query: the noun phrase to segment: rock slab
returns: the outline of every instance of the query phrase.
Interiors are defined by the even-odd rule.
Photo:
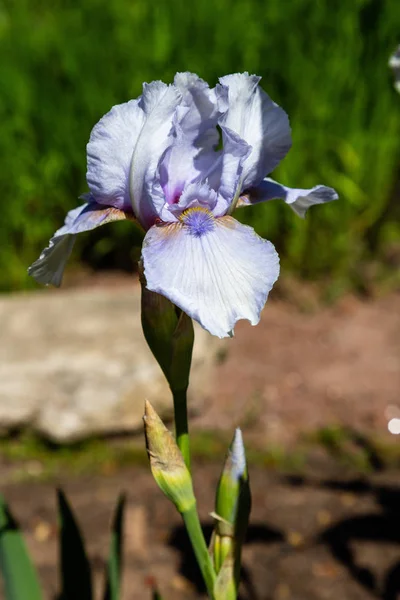
[[[151,401],[161,416],[172,416],[172,403],[169,388],[159,367],[147,346],[141,329],[140,314],[140,289],[138,285],[131,288],[49,291],[0,297],[0,324],[2,335],[0,354],[0,433],[22,428],[29,428],[56,442],[70,442],[90,436],[134,431],[142,428],[143,403],[146,398]],[[213,369],[220,342],[197,326],[189,398],[191,410],[199,411],[212,385]]]

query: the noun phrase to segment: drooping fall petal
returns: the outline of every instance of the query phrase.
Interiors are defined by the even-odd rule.
[[[248,319],[252,325],[257,324],[270,291],[279,274],[279,258],[272,244],[262,239],[250,228],[227,216],[216,219],[208,210],[200,209],[188,209],[178,223],[152,227],[146,235],[142,251],[144,270],[148,288],[167,297],[211,333],[222,338],[230,335],[238,319]]]
[[[60,287],[65,266],[68,259],[72,251],[75,240],[77,234],[82,232],[91,230],[105,224],[115,221],[127,218],[127,213],[113,207],[105,207],[93,202],[89,202],[74,209],[69,212],[66,217],[64,226],[58,230],[50,240],[48,245],[42,252],[38,259],[29,267],[28,272],[38,282],[44,284],[52,284]]]
[[[301,217],[305,217],[307,210],[312,206],[318,204],[323,204],[338,199],[338,195],[334,189],[323,185],[317,185],[310,189],[303,189],[291,188],[280,184],[272,179],[266,178],[258,186],[251,188],[241,195],[237,206],[244,206],[256,204],[274,199],[282,199],[292,208],[295,213]]]

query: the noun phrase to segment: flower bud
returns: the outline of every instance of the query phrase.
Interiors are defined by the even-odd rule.
[[[173,437],[163,423],[150,403],[146,400],[145,405],[144,425],[145,429],[146,445],[150,461],[151,470],[154,478],[161,489],[165,494],[175,505],[180,513],[186,512],[196,504],[192,484],[191,476],[186,466],[182,455]]]
[[[226,595],[228,590],[238,586],[240,570],[240,562],[241,548],[246,534],[251,507],[251,499],[246,459],[241,430],[237,428],[231,445],[228,452],[217,490],[215,511],[214,515],[216,520],[213,541],[213,550],[215,569],[218,574],[222,570],[224,574],[218,579],[220,587],[225,580]],[[232,575],[230,579],[228,575],[230,569]],[[232,597],[227,594],[225,598]]]
[[[139,273],[142,290],[141,311],[142,325],[145,338],[152,352],[164,373],[173,392],[185,391],[188,386],[194,339],[194,334],[192,321],[189,316],[178,308],[163,296],[147,289],[142,266],[139,262]]]
[[[222,535],[233,535],[238,525],[238,518],[248,517],[250,512],[250,493],[245,452],[241,430],[237,428],[231,445],[228,451],[224,466],[217,489],[216,502],[216,512],[220,519],[217,523],[217,528]]]

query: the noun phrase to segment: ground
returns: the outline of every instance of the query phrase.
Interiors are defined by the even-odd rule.
[[[400,327],[399,294],[367,300],[347,296],[331,307],[316,305],[314,296],[299,288],[294,294],[269,302],[258,328],[242,323],[218,360],[213,393],[192,420],[195,437],[194,476],[201,520],[209,536],[214,497],[225,446],[235,425],[241,425],[249,450],[253,510],[243,557],[242,600],[368,600],[373,598],[400,599],[400,519],[399,450],[397,438],[388,433],[388,420],[400,410]],[[124,600],[151,599],[150,583],[156,579],[165,600],[192,600],[203,597],[200,582],[179,516],[157,488],[143,460],[118,461],[118,449],[132,440],[105,440],[98,468],[76,470],[57,458],[51,471],[45,469],[46,453],[24,457],[4,446],[0,447],[0,486],[22,528],[49,599],[57,597],[57,534],[54,486],[63,485],[87,539],[88,552],[96,577],[96,598],[100,598],[102,576],[109,543],[108,526],[118,492],[126,490]],[[60,456],[53,448],[47,452]]]

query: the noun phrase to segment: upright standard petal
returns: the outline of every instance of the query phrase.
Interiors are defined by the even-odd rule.
[[[158,216],[157,207],[153,204],[152,192],[156,171],[161,157],[170,143],[169,137],[175,112],[181,99],[181,93],[174,85],[169,86],[160,81],[144,85],[143,94],[139,101],[139,105],[145,116],[143,126],[139,135],[132,157],[130,169],[130,195],[135,215],[146,230],[153,224]]]
[[[252,147],[252,152],[244,163],[243,172],[243,189],[257,184],[279,164],[291,147],[291,135],[288,117],[284,110],[274,102],[270,98],[258,85],[260,77],[246,73],[225,76],[220,79],[221,86],[217,86],[217,93],[225,98],[226,91],[224,87],[228,89],[228,100],[229,108],[222,118],[221,123],[233,130]]]
[[[258,186],[246,190],[241,196],[237,205],[238,207],[242,206],[251,205],[274,199],[283,199],[293,210],[298,215],[304,218],[309,207],[316,204],[323,204],[338,199],[338,194],[334,189],[323,185],[317,185],[310,189],[299,189],[286,187],[269,178],[265,178]]]
[[[222,148],[218,153],[214,153],[214,162],[210,165],[210,169],[202,174],[203,179],[207,181],[209,186],[213,189],[218,190],[218,198],[212,212],[216,216],[224,216],[235,204],[242,187],[243,165],[251,151],[251,147],[241,138],[235,132],[224,126],[220,126],[221,136]]]
[[[211,212],[212,212],[217,202],[217,192],[209,187],[207,183],[203,182],[186,184],[178,203],[169,206],[169,215],[164,212],[165,217],[162,217],[162,220],[168,222],[171,220],[168,216],[174,215],[174,220],[178,220],[184,211],[191,208],[200,207]]]
[[[244,167],[252,151],[251,147],[238,135],[233,131],[222,125],[222,139],[223,145],[221,161],[221,170],[219,191],[219,195],[223,198],[225,206],[223,212],[219,213],[215,212],[215,214],[225,214],[231,205],[236,203],[237,198],[242,188],[243,182],[245,176]]]
[[[52,284],[56,286],[61,285],[64,269],[67,261],[72,251],[75,240],[76,234],[93,229],[110,222],[133,217],[113,207],[105,207],[93,202],[85,204],[70,211],[67,215],[64,226],[58,230],[50,240],[48,247],[45,248],[38,259],[29,267],[28,272],[38,282],[44,284]]]
[[[279,274],[279,258],[272,244],[262,239],[249,227],[241,224],[228,215],[217,219],[206,209],[198,207],[188,210],[182,214],[180,222],[151,228],[145,237],[142,253],[145,275],[148,289],[164,295],[202,325],[209,332],[222,338],[231,335],[236,322],[240,319],[248,319],[252,325],[257,324],[270,291]]]
[[[186,136],[194,142],[198,135],[217,123],[217,118],[221,115],[216,98],[215,90],[211,90],[206,82],[195,74],[186,72],[176,74],[174,80],[174,84],[182,95],[181,106],[185,108],[179,121],[181,127],[185,132]],[[216,142],[218,142],[218,136],[216,128],[214,132]]]
[[[208,84],[196,75],[189,73],[179,73],[175,76],[174,84],[182,95],[182,100],[175,114],[170,139],[170,144],[160,161],[159,168],[160,182],[164,192],[166,201],[170,204],[177,202],[186,184],[191,182],[200,177],[215,163],[217,156],[215,148],[218,144],[219,138],[217,127],[219,113],[214,90],[210,90]]]
[[[89,188],[96,202],[124,210],[130,210],[132,206],[129,191],[129,174],[132,155],[146,116],[139,104],[139,100],[132,100],[126,103],[114,106],[93,128],[87,148],[87,180]]]

